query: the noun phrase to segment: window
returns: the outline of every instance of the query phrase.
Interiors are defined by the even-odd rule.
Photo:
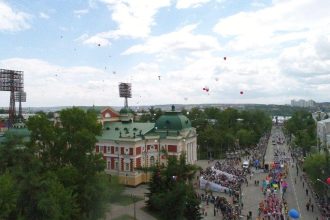
[[[118,169],[118,161],[115,161],[115,169]]]
[[[115,147],[115,152],[118,152],[118,147]]]
[[[108,111],[105,115],[105,118],[110,118],[111,116],[109,112]]]
[[[111,162],[109,160],[107,163],[107,169],[110,170],[111,168]]]
[[[110,146],[107,146],[107,153],[111,152],[110,151]]]

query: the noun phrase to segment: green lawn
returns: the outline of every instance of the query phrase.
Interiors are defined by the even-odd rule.
[[[127,214],[123,215],[113,219],[114,220],[134,220],[134,217],[133,217],[129,215],[125,215]]]
[[[121,194],[123,195],[120,195],[115,199],[112,200],[112,203],[120,205],[125,206],[129,205],[133,203],[133,200],[131,196],[129,195]],[[137,202],[142,200],[144,199],[140,197],[136,197],[134,198],[135,202]]]

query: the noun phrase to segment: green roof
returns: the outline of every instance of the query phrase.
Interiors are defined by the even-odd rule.
[[[25,142],[29,141],[30,135],[30,131],[26,128],[11,128],[5,132],[3,136],[0,136],[0,143],[4,142],[6,137],[6,135],[10,135],[11,134],[15,135],[19,137],[22,137],[24,142]]]
[[[154,127],[154,123],[136,123],[132,122],[128,123],[118,122],[106,122],[104,125],[104,130],[102,131],[102,135],[97,137],[98,141],[105,140],[111,140],[134,139],[134,132],[135,134],[135,138],[142,138],[141,135],[145,135],[147,132],[151,131]]]
[[[174,111],[168,111],[170,112],[165,112],[165,114],[160,117],[156,122],[155,126],[157,129],[158,130],[181,130],[191,128],[191,123],[189,119],[180,112]]]

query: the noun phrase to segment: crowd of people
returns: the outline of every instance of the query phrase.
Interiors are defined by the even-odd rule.
[[[264,195],[264,199],[260,201],[259,206],[259,211],[258,215],[259,219],[280,220],[284,219],[284,212],[285,208],[284,206],[282,194],[280,193],[281,189],[285,182],[283,178],[286,178],[287,172],[287,166],[285,165],[286,161],[282,159],[285,155],[285,149],[278,145],[277,144],[275,148],[274,144],[273,153],[273,161],[269,167],[268,174],[262,182],[261,189]],[[273,138],[272,142],[274,142],[275,137],[271,137]],[[278,140],[278,135],[276,137]]]
[[[201,177],[205,180],[209,181],[222,186],[228,188],[229,191],[239,191],[240,185],[245,182],[247,181],[246,178],[246,174],[247,172],[242,169],[237,168],[237,165],[239,165],[239,159],[227,159],[221,162],[217,161],[213,167],[209,167],[204,170],[201,170],[200,173]]]
[[[265,218],[267,217],[269,219],[280,220],[284,219],[284,216],[282,212],[283,204],[280,198],[273,192],[273,193],[268,194],[264,200],[259,203],[259,215],[261,218]]]
[[[213,194],[206,194],[208,193],[204,194],[198,195],[201,201],[206,203],[207,206],[213,204],[214,208],[214,215],[218,215],[220,211],[223,218],[225,220],[232,220],[239,219],[239,217],[238,210],[234,208],[232,204],[224,197],[216,196],[211,195]],[[202,211],[203,215],[207,216],[208,214],[205,209],[203,210]]]

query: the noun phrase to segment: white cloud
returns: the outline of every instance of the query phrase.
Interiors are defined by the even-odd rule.
[[[25,106],[61,106],[66,105],[70,106],[75,105],[92,105],[93,103],[97,105],[113,105],[116,101],[118,105],[121,101],[117,95],[108,96],[111,94],[118,94],[118,83],[123,77],[118,75],[114,75],[103,70],[87,66],[80,66],[64,67],[56,65],[37,59],[33,59],[11,58],[13,59],[0,60],[0,64],[1,68],[19,70],[24,71],[24,88],[27,93],[27,103],[22,104]],[[9,102],[9,93],[1,92],[0,97],[0,106],[7,106]]]
[[[30,28],[30,26],[28,22],[31,17],[30,15],[24,12],[18,11],[13,10],[9,5],[2,1],[0,1],[0,31],[18,31]]]
[[[137,53],[160,54],[165,54],[167,55],[175,52],[188,51],[192,52],[195,51],[201,52],[204,51],[217,50],[221,48],[216,38],[208,35],[197,34],[193,34],[193,32],[197,26],[195,23],[194,25],[187,25],[176,31],[168,33],[158,36],[153,36],[148,38],[145,43],[133,46],[126,50],[123,54],[127,55]]]
[[[39,15],[40,18],[45,19],[46,19],[46,20],[50,18],[51,17],[47,14],[43,12],[40,12]]]
[[[112,13],[112,20],[117,23],[118,29],[105,32],[99,33],[91,37],[95,37],[105,39],[116,39],[120,37],[141,38],[147,37],[150,33],[151,27],[156,24],[154,18],[159,9],[170,6],[171,0],[159,0],[155,1],[145,0],[134,1],[128,0],[99,0],[106,4],[108,8]]]
[[[180,9],[195,8],[200,6],[204,4],[209,2],[211,0],[178,0],[176,4],[176,8]]]
[[[90,35],[86,34],[87,33],[83,34],[77,38],[76,37],[75,41],[82,42],[84,44],[86,44],[96,46],[103,47],[110,46],[111,44],[111,43],[106,36],[107,35],[100,34],[90,37],[88,36]]]
[[[183,66],[178,68],[173,68],[167,71],[162,71],[162,66],[154,62],[146,63],[140,63],[129,71],[134,73],[133,81],[133,104],[139,104],[183,103],[187,104],[192,103],[274,103],[289,103],[289,94],[296,98],[296,94],[301,94],[301,89],[305,84],[292,77],[282,73],[276,60],[272,59],[266,59],[258,60],[239,57],[231,57],[225,61],[220,57],[215,56],[209,53],[208,55],[192,57],[182,60]],[[202,89],[206,86],[210,88],[209,94]],[[243,95],[239,94],[241,90],[245,93]],[[309,86],[306,91],[312,90]]]
[[[329,53],[330,45],[330,30],[325,30],[320,33],[310,36],[307,41],[303,42],[296,46],[290,47],[284,49],[280,56],[279,61],[282,71],[289,75],[293,75],[297,77],[309,78],[311,77],[316,79],[316,80],[321,78],[320,75],[330,75],[330,57]]]
[[[78,10],[74,10],[73,13],[74,13],[76,17],[80,18],[84,15],[85,15],[89,13],[89,9],[82,9]]]
[[[291,0],[285,1],[276,1],[271,6],[250,12],[241,12],[225,18],[222,18],[215,26],[213,30],[220,35],[224,37],[230,37],[229,48],[237,50],[242,50],[275,47],[281,45],[282,43],[305,39],[309,33],[320,27],[327,28],[330,21],[330,16],[329,12],[330,8],[330,3],[326,0],[319,0],[316,5],[315,0],[303,0],[299,1]]]

